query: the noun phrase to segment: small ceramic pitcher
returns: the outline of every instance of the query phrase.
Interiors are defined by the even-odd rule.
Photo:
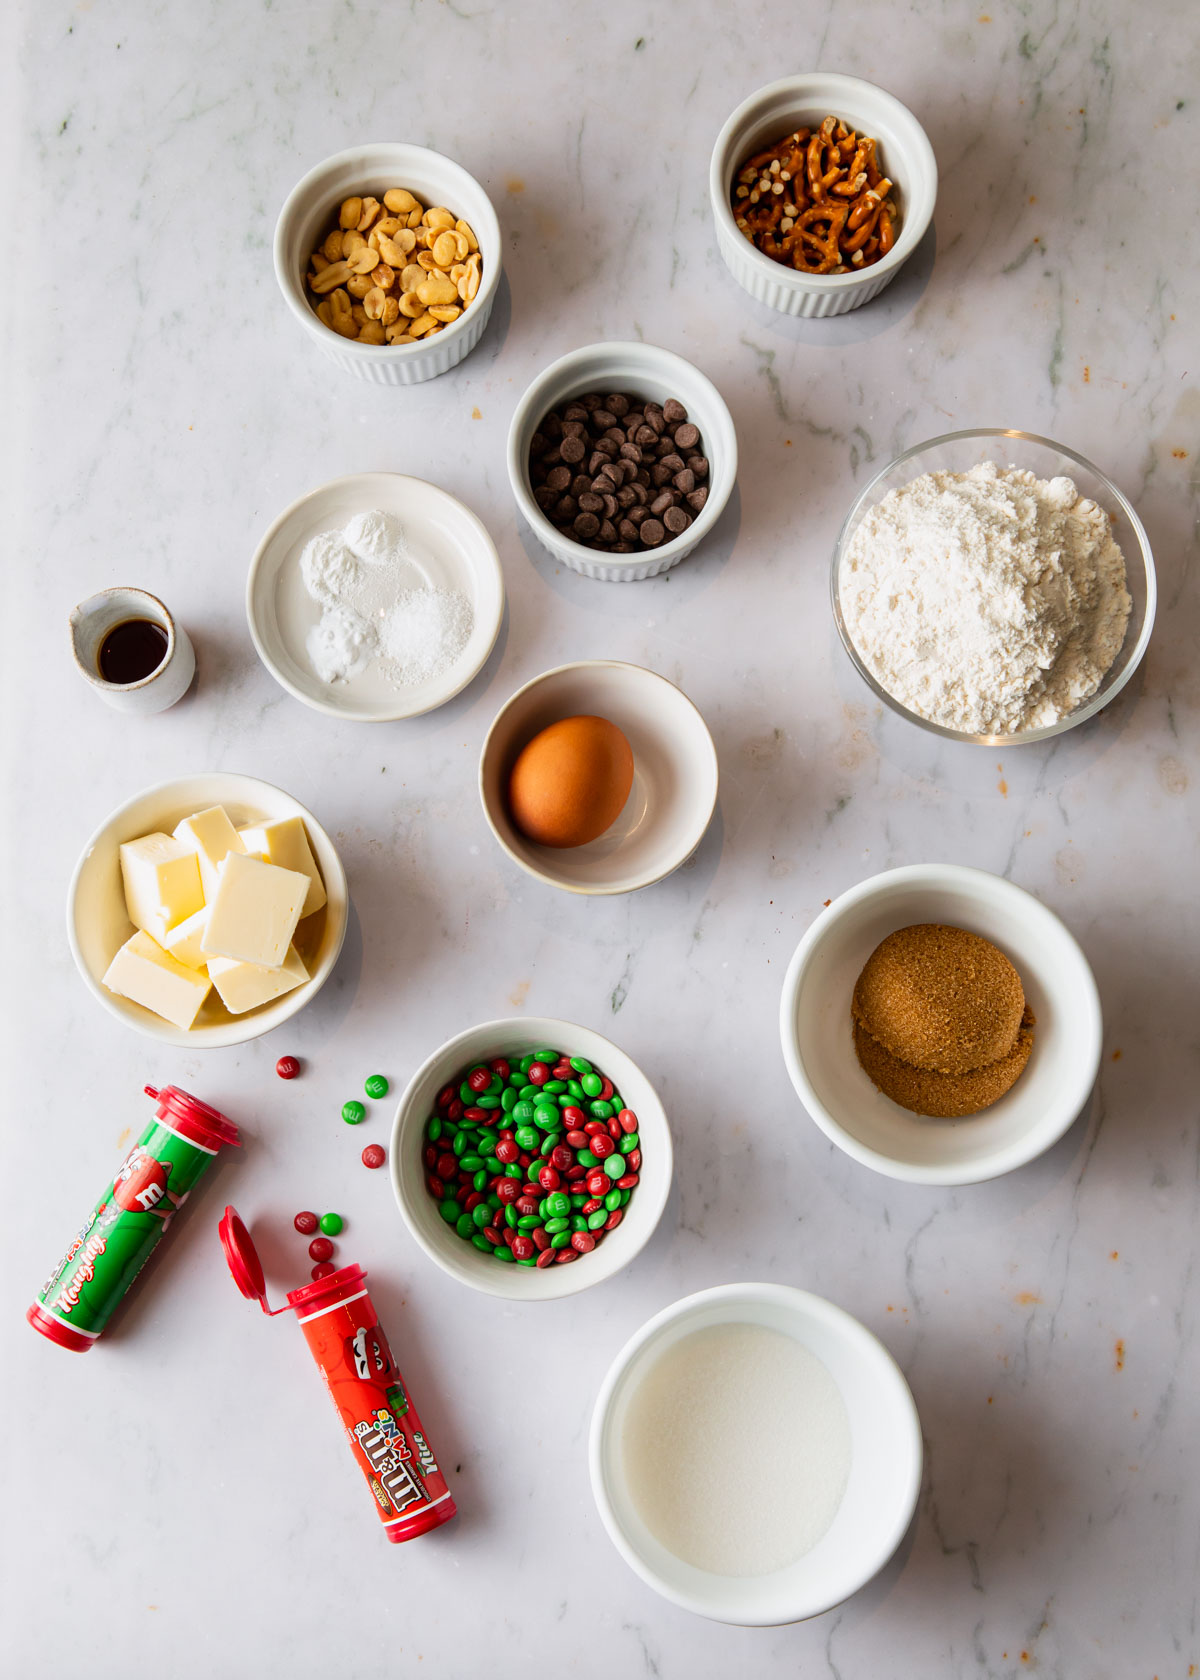
[[[106,589],[76,605],[69,618],[75,664],[83,677],[110,706],[127,713],[149,715],[172,707],[186,693],[195,672],[194,650],[188,636],[161,601],[145,591],[127,586]],[[100,651],[106,637],[118,625],[134,619],[147,620],[159,626],[167,636],[166,648],[159,666],[138,681],[122,684],[107,681],[100,673]]]

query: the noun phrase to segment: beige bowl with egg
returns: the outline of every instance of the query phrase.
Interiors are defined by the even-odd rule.
[[[285,792],[265,782],[237,774],[217,772],[191,776],[150,787],[118,808],[91,836],[76,867],[68,892],[67,927],[72,954],[86,985],[110,1014],[144,1035],[178,1047],[209,1048],[228,1046],[256,1039],[292,1017],[316,995],[334,968],[345,938],[349,905],[345,872],[330,837],[311,812]],[[126,909],[119,854],[120,845],[156,831],[171,833],[181,820],[215,805],[223,805],[235,827],[294,817],[302,819],[326,890],[327,904],[297,925],[294,942],[311,978],[276,1000],[237,1016],[229,1014],[213,990],[190,1029],[183,1029],[105,987],[102,980],[116,952],[135,931]]]
[[[538,880],[575,894],[595,896],[628,892],[658,882],[685,862],[702,840],[715,810],[718,788],[718,766],[714,743],[697,708],[678,687],[653,671],[618,661],[584,661],[550,670],[520,688],[499,712],[484,743],[479,776],[481,800],[491,830],[507,856]],[[553,723],[575,715],[600,715],[625,734],[634,757],[633,785],[621,813],[607,831],[586,845],[554,849],[528,840],[514,825],[508,806],[508,783],[516,758],[533,737]]]

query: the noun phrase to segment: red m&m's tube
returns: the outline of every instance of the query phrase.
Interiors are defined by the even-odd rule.
[[[261,1265],[246,1228],[232,1208],[226,1208],[219,1232],[236,1283],[246,1297],[257,1300],[268,1315],[293,1309],[341,1420],[351,1451],[371,1490],[388,1541],[400,1543],[430,1531],[456,1516],[456,1507],[422,1423],[393,1356],[366,1287],[364,1268],[351,1264],[288,1294],[286,1309],[268,1307]]]

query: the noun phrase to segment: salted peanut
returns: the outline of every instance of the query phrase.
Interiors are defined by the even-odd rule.
[[[365,343],[381,345],[385,342],[385,331],[380,321],[368,321],[358,332],[358,340]]]
[[[398,344],[412,342],[408,329],[409,322],[403,317],[385,330],[385,335],[388,342],[393,345]]]
[[[475,299],[479,290],[480,282],[480,272],[478,268],[472,268],[468,273],[466,282],[467,286],[465,301],[469,303]]]
[[[416,259],[417,263],[427,275],[439,272],[436,260],[431,252],[427,251],[417,252]]]
[[[399,315],[399,300],[394,296],[390,295],[385,297],[380,320],[385,328],[391,326],[397,319]]]
[[[351,316],[356,325],[360,328],[366,324],[370,318],[367,313],[363,304],[357,303],[352,306]]]
[[[460,219],[455,222],[455,230],[466,239],[469,251],[475,251],[479,249],[476,238],[472,229],[466,221]]]
[[[431,275],[416,288],[418,298],[427,306],[454,304],[457,300],[457,289],[453,282],[441,275]]]
[[[351,296],[361,300],[372,287],[372,282],[370,274],[355,274],[346,282],[346,286]]]
[[[394,236],[394,242],[404,253],[410,253],[416,248],[416,234],[411,228],[403,227]]]
[[[423,226],[416,228],[414,235],[414,244],[416,249],[421,250],[428,249],[430,242],[430,230]]]
[[[455,225],[455,219],[445,207],[435,206],[426,210],[423,219],[425,225],[432,229],[440,230],[445,229],[453,229]]]
[[[343,259],[348,260],[357,252],[363,249],[367,243],[363,236],[355,230],[351,230],[343,235],[343,244],[342,255]]]
[[[409,214],[407,226],[411,229],[415,229],[421,225],[422,217],[421,207],[417,205]]]
[[[456,248],[455,261],[461,261],[466,258],[470,250],[470,246],[464,235],[456,231],[453,235]]]
[[[431,251],[439,267],[447,268],[458,259],[460,253],[453,232],[446,231],[439,234],[431,246]],[[466,254],[465,249],[461,255]]]
[[[397,242],[386,236],[381,236],[376,247],[383,262],[390,264],[393,268],[399,270],[405,266],[407,259],[407,255]]]
[[[378,230],[378,224],[370,230],[367,236],[367,242],[370,248],[378,252],[379,248],[379,243],[381,236]]]
[[[320,273],[330,265],[329,260],[324,256],[322,252],[318,251],[313,253],[311,260],[312,266],[315,273]]]
[[[339,227],[344,230],[355,229],[362,214],[363,201],[361,197],[354,196],[349,198],[342,203],[339,213]]]
[[[414,290],[403,294],[400,299],[398,305],[401,316],[411,319],[416,319],[425,312],[425,306]]]
[[[429,312],[438,322],[447,323],[458,318],[462,312],[458,304],[452,305],[430,305]]]
[[[333,310],[329,299],[324,299],[315,307],[318,318],[328,327],[332,329],[333,325]]]
[[[381,215],[374,225],[373,231],[382,236],[393,237],[405,224],[398,218],[389,214]]]
[[[367,195],[362,200],[362,212],[357,224],[357,231],[364,233],[368,230],[380,213],[382,207],[378,199]]]
[[[395,270],[386,263],[380,263],[371,273],[370,277],[374,285],[387,292],[395,282]]]
[[[378,254],[368,245],[364,243],[348,260],[351,273],[370,273],[378,264]]]
[[[468,300],[467,296],[469,283],[469,274],[465,269],[457,281],[456,285],[459,298],[465,304]]]
[[[330,294],[329,300],[330,306],[335,318],[341,316],[349,318],[352,312],[351,300],[347,292],[339,288]]]
[[[389,189],[384,195],[384,204],[388,210],[394,214],[408,214],[415,209],[420,209],[418,202],[411,192],[404,189]]]
[[[426,271],[415,262],[404,265],[400,275],[400,287],[403,292],[413,291],[426,277]]]
[[[345,283],[351,272],[349,265],[343,261],[330,264],[309,282],[311,289],[319,294],[324,294]]]
[[[467,271],[465,263],[457,262],[449,270],[448,277],[457,283]]]
[[[330,233],[324,242],[322,249],[325,256],[330,262],[339,260],[344,256],[343,245],[343,234],[340,228]]]
[[[411,322],[409,328],[410,335],[414,338],[426,336],[439,325],[431,314],[423,313]]]
[[[349,339],[356,339],[361,330],[351,317],[336,317],[334,323],[334,329],[339,335]]]
[[[364,297],[362,305],[368,320],[379,320],[382,315],[385,299],[385,292],[380,286],[376,285]]]

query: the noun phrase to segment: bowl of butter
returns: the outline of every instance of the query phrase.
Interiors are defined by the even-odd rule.
[[[288,1019],[313,998],[337,962],[346,931],[348,900],[345,872],[330,837],[307,809],[272,784],[236,774],[210,773],[179,779],[147,789],[117,809],[90,838],[75,869],[68,894],[67,923],[72,955],[87,986],[111,1013],[147,1036],[180,1046],[224,1047],[259,1037]]]

